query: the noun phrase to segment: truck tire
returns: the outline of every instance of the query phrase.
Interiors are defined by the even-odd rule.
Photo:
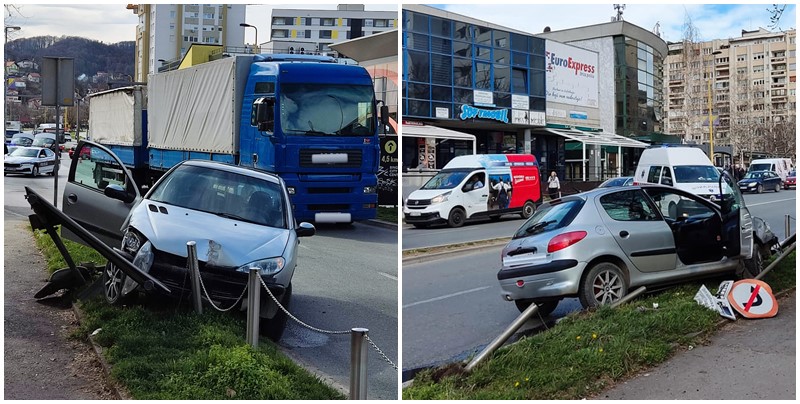
[[[535,204],[531,201],[526,201],[522,208],[522,210],[520,214],[523,219],[527,219],[531,217],[535,212],[536,208]]]
[[[457,207],[452,209],[448,217],[448,226],[455,228],[460,227],[463,225],[466,218],[466,215],[463,209]]]

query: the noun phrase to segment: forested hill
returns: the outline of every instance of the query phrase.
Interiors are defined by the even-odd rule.
[[[85,38],[72,36],[37,36],[39,37],[22,38],[7,42],[5,47],[6,59],[15,61],[32,60],[41,66],[42,57],[50,56],[55,57],[69,57],[74,58],[74,69],[76,77],[84,74],[90,78],[98,72],[118,73],[131,75],[134,73],[135,45],[134,41],[126,41],[113,44],[109,44]]]

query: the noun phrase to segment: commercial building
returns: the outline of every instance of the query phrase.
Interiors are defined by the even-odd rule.
[[[140,18],[136,30],[136,52],[134,82],[146,82],[148,74],[156,73],[163,63],[180,61],[189,49],[192,44],[217,45],[244,49],[244,27],[238,26],[245,21],[245,4],[230,5],[224,4],[203,5],[199,4],[130,4],[126,7],[132,11]]]
[[[614,116],[613,91],[610,100],[603,104],[603,91],[614,88],[614,49],[580,47],[431,7],[420,5],[404,5],[402,19],[403,70],[402,74],[403,140],[404,187],[417,173],[440,168],[455,156],[473,153],[473,139],[477,153],[530,153],[535,155],[543,171],[555,170],[566,181],[597,181],[632,171],[636,154],[633,150],[646,147],[645,143],[614,134],[614,120],[605,121],[607,116]],[[440,127],[457,133],[439,131]],[[601,83],[611,83],[604,88]]]
[[[771,32],[761,28],[753,31],[742,30],[742,37],[698,42],[670,43],[665,65],[666,117],[666,132],[682,136],[686,143],[710,144],[712,132],[708,126],[711,120],[716,155],[720,146],[733,149],[733,162],[749,162],[751,153],[768,154],[775,152],[775,145],[768,142],[772,133],[785,123],[794,134],[796,121],[796,30]],[[709,107],[713,111],[709,119]]]
[[[357,38],[376,34],[397,29],[397,11],[366,11],[364,5],[338,5],[336,10],[276,9],[272,10],[270,41],[259,45],[264,52],[285,53],[326,54],[330,56],[338,57],[337,51],[330,49],[331,44]]]

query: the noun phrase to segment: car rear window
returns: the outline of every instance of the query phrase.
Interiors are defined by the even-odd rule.
[[[573,199],[571,200],[560,201],[550,205],[544,205],[537,210],[517,231],[512,238],[516,239],[558,229],[566,226],[570,224],[585,203],[580,199]]]

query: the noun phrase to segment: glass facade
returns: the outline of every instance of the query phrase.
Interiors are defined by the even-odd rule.
[[[651,137],[662,134],[663,104],[663,61],[661,56],[650,46],[642,42],[622,36],[615,36],[614,41],[615,58],[616,114],[616,129],[618,134],[630,137]]]
[[[403,53],[402,93],[405,117],[429,118],[444,117],[443,111],[447,110],[447,118],[453,119],[457,118],[462,104],[473,105],[473,90],[492,91],[494,105],[499,108],[511,108],[511,94],[529,96],[529,110],[545,111],[545,43],[543,39],[441,18],[403,9],[402,41]]]

